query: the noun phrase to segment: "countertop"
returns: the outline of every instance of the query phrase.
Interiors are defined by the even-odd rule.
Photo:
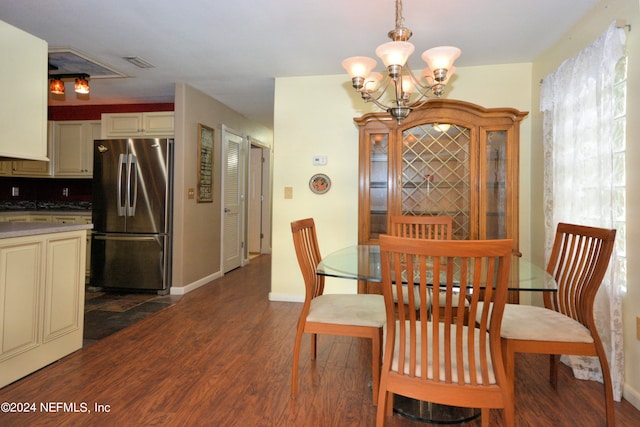
[[[82,209],[39,209],[23,210],[15,209],[2,209],[0,211],[0,215],[58,215],[81,216],[92,216],[92,210]]]
[[[52,223],[30,222],[0,222],[0,238],[9,238],[45,234],[82,230],[89,230],[93,228],[93,224],[68,224]]]

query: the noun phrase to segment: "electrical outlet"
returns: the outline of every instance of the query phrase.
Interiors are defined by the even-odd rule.
[[[68,187],[64,187],[62,193],[62,194],[64,197],[68,197],[69,195],[69,189]]]
[[[12,187],[12,191],[11,194],[14,198],[15,197],[19,196],[19,187]]]
[[[287,199],[292,199],[293,197],[293,188],[291,187],[285,187],[284,190],[284,198]]]

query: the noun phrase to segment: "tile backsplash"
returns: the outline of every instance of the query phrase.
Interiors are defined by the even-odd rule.
[[[68,209],[91,210],[92,179],[63,179],[0,177],[0,210]]]

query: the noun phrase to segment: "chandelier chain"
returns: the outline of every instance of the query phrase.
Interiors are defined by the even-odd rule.
[[[401,28],[404,24],[403,20],[404,22],[402,7],[402,1],[400,0],[396,0],[396,12],[395,27],[397,28]]]

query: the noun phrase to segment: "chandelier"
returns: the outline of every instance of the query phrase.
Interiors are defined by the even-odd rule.
[[[378,65],[375,59],[361,56],[349,57],[342,62],[342,66],[346,69],[352,81],[353,86],[365,102],[372,102],[381,109],[385,110],[400,123],[409,115],[414,108],[418,108],[428,101],[430,95],[440,97],[444,92],[446,84],[455,71],[454,62],[461,54],[461,50],[455,47],[449,46],[434,47],[423,52],[421,56],[427,65],[422,71],[422,77],[416,77],[407,64],[408,59],[415,49],[414,45],[408,41],[412,34],[411,30],[403,26],[404,20],[402,13],[402,0],[396,0],[396,10],[395,29],[389,32],[388,36],[392,41],[380,45],[376,50],[376,54],[383,62],[387,71],[385,76],[372,70]]]

